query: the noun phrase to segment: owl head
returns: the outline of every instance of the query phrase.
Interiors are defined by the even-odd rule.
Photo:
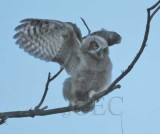
[[[91,35],[91,36],[86,37],[88,38],[83,39],[82,45],[81,49],[83,53],[88,54],[94,57],[95,58],[101,60],[99,59],[104,59],[108,54],[108,42],[103,38],[99,36],[95,35]]]

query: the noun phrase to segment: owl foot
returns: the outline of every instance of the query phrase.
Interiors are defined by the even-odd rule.
[[[89,99],[91,99],[98,93],[96,91],[92,90],[89,92]]]

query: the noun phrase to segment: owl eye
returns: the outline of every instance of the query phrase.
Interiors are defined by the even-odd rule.
[[[89,45],[89,49],[91,50],[92,49],[98,49],[99,47],[99,46],[96,41],[91,41]]]

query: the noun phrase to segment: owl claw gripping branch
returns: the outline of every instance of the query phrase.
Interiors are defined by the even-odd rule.
[[[70,22],[61,22],[56,20],[36,19],[26,19],[21,21],[21,23],[16,29],[17,32],[14,37],[17,41],[16,42],[19,46],[21,48],[28,53],[33,56],[42,60],[48,61],[55,62],[59,63],[61,67],[65,68],[70,77],[65,80],[63,88],[63,95],[65,100],[69,101],[69,105],[74,106],[81,106],[87,102],[95,95],[104,90],[110,83],[111,79],[112,65],[111,61],[109,57],[109,46],[116,44],[121,42],[121,36],[115,32],[109,31],[104,29],[94,32],[87,36],[82,37],[81,33],[78,27],[74,24]],[[93,110],[95,106],[95,102],[94,102],[84,107],[80,110],[85,113]]]

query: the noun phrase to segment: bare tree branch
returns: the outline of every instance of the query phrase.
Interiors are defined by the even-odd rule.
[[[160,6],[159,5],[151,15],[150,20],[152,20],[152,19],[156,13],[160,10]]]
[[[35,111],[36,110],[32,110],[18,111],[8,112],[0,113],[0,117],[1,119],[5,119],[6,117],[9,118],[16,118],[27,117],[42,116],[54,114],[65,113],[63,112],[68,112],[81,109],[82,107],[77,108],[69,106],[70,107],[64,107],[52,109],[46,110],[39,109]],[[113,89],[119,88],[119,86],[117,86]],[[90,103],[86,104],[87,105]]]
[[[112,91],[113,87],[123,78],[130,72],[140,57],[142,53],[143,52],[146,45],[146,43],[148,39],[150,27],[151,20],[154,15],[156,14],[159,9],[159,8],[154,11],[153,14],[150,15],[151,10],[153,10],[160,4],[160,0],[158,2],[151,7],[147,9],[147,22],[144,36],[141,46],[141,47],[136,56],[125,71],[123,72],[122,73],[119,77],[116,78],[108,88],[108,89],[103,92],[104,93],[98,94],[100,95],[95,98],[97,98],[101,97],[109,93],[109,91]]]
[[[121,87],[120,86],[116,84],[125,77],[132,69],[140,57],[142,53],[143,52],[146,45],[146,43],[148,39],[150,29],[150,25],[151,21],[155,14],[159,11],[160,7],[160,0],[159,1],[149,8],[147,10],[147,22],[144,37],[140,48],[136,56],[125,71],[115,79],[109,87],[104,91],[97,95],[93,97],[94,98],[82,106],[80,107],[65,107],[52,109],[46,110],[45,108],[43,109],[39,109],[43,102],[47,93],[49,84],[54,78],[50,78],[50,73],[48,76],[48,80],[46,84],[45,92],[42,98],[42,99],[35,110],[18,111],[6,112],[0,113],[0,124],[2,124],[9,118],[16,118],[27,117],[42,116],[54,114],[57,114],[71,111],[78,110],[95,101],[108,94],[114,90]],[[150,12],[153,10],[154,10],[152,13]],[[86,27],[88,27],[87,24]],[[85,20],[84,23],[85,25]],[[59,75],[58,72],[57,74]],[[89,29],[88,31],[90,31]],[[56,75],[55,77],[57,77]]]
[[[36,111],[40,108],[44,101],[47,94],[49,88],[48,88],[51,81],[53,81],[63,70],[63,68],[59,68],[61,69],[52,77],[51,78],[51,74],[49,71],[48,78],[46,84],[44,93],[42,97],[42,98],[39,103],[35,108],[34,110]],[[41,109],[45,109],[48,107],[46,106],[43,108]]]

